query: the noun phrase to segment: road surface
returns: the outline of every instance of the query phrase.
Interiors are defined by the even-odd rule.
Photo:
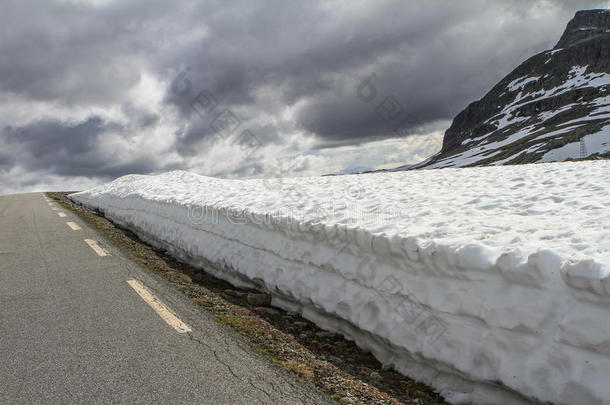
[[[212,319],[208,314],[165,281],[131,261],[99,233],[90,228],[73,213],[47,200],[44,194],[0,196],[0,395],[0,403],[137,403],[272,404],[331,403],[330,399],[304,383],[298,383],[290,376],[263,357],[252,352],[246,343]]]

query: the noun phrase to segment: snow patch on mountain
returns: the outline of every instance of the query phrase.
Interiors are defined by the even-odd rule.
[[[573,142],[556,149],[551,150],[543,155],[539,162],[550,162],[563,161],[569,158],[578,158],[580,155],[580,142]],[[590,148],[600,153],[610,152],[610,125],[608,125],[603,127],[601,131],[595,134],[585,136],[583,140],[587,148]]]
[[[514,80],[510,83],[509,83],[507,87],[509,89],[507,90],[512,92],[521,89],[528,83],[536,81],[540,79],[540,77],[523,77]]]

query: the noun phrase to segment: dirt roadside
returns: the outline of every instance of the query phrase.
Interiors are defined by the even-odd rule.
[[[128,230],[121,229],[98,213],[73,203],[65,196],[69,193],[46,193],[49,197],[76,213],[89,225],[97,229],[128,253],[132,260],[170,281],[181,291],[206,310],[214,314],[216,320],[233,329],[248,341],[254,351],[266,355],[271,361],[288,370],[299,380],[306,380],[342,404],[446,404],[442,397],[429,387],[391,370],[385,370],[371,354],[360,349],[352,342],[339,335],[327,332],[297,314],[264,305],[250,305],[259,297],[247,296],[257,292],[238,289],[225,282],[210,275],[203,271],[177,261],[163,252],[149,246]]]

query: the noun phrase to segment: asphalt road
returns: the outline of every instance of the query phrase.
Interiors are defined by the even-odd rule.
[[[48,203],[44,194],[0,196],[0,403],[137,403],[272,404],[331,403],[330,399],[304,383],[300,383],[263,357],[252,352],[243,340],[213,320],[211,316],[165,281],[128,259],[98,232],[90,228],[73,213],[54,203]],[[152,297],[152,306],[144,300]]]

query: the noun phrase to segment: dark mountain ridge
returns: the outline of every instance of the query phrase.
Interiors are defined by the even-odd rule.
[[[453,167],[557,161],[607,154],[610,150],[610,10],[580,10],[569,23],[554,49],[537,54],[525,61],[497,84],[481,99],[470,104],[465,110],[458,114],[445,134],[441,151],[413,168]]]

